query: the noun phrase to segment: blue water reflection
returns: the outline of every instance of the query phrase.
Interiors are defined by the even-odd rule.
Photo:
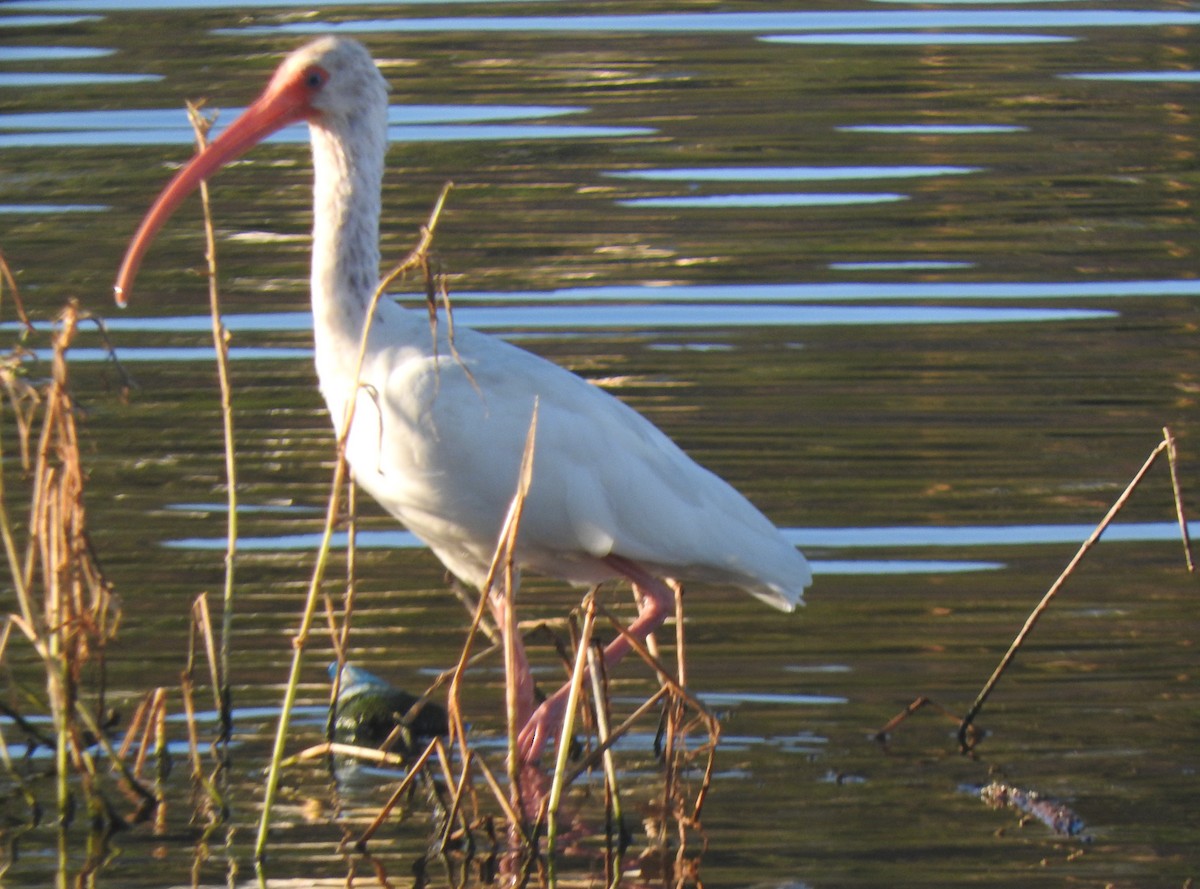
[[[1075,42],[1078,38],[1062,36],[1004,33],[940,32],[917,33],[911,32],[886,32],[880,33],[859,32],[855,33],[828,33],[793,35],[771,35],[758,38],[765,42],[785,44],[814,45],[913,46],[964,46],[1053,43]]]
[[[991,301],[1187,297],[1200,296],[1200,279],[1166,279],[1001,282],[997,281],[842,281],[822,282],[646,285],[638,284],[559,288],[541,291],[456,291],[450,295],[457,306],[456,317],[474,326],[494,326],[507,320],[514,326],[546,320],[552,312],[571,313],[570,303],[736,303],[739,312],[755,303],[836,303],[941,300]],[[307,330],[312,325],[309,312],[269,312],[228,315],[225,320],[231,330]],[[113,330],[150,331],[208,330],[208,316],[134,317],[121,315],[109,321]],[[488,302],[513,303],[538,307],[537,314],[527,318],[514,315],[516,307],[486,309],[473,304]],[[633,312],[652,307],[635,305],[620,307],[620,311]],[[579,317],[576,323],[588,323],[587,318]],[[880,312],[878,306],[865,311]]]
[[[110,209],[109,205],[86,204],[0,204],[0,215],[39,215],[65,213],[80,213],[103,212]]]
[[[929,548],[949,549],[971,547],[1082,544],[1096,527],[1089,524],[1021,524],[1015,525],[856,527],[835,528],[797,527],[779,529],[790,542],[805,550],[852,549]],[[1103,539],[1112,542],[1170,542],[1179,539],[1180,529],[1176,521],[1114,523],[1105,531]],[[288,551],[316,549],[320,544],[322,534],[312,533],[239,538],[239,549]],[[364,549],[403,549],[424,547],[423,543],[410,532],[398,528],[384,531],[360,531],[356,537],[357,547]],[[921,570],[990,570],[999,566],[995,562],[947,563],[940,561],[901,560],[895,564],[926,567]],[[228,538],[221,536],[185,538],[165,541],[163,545],[172,548],[206,550],[225,548]],[[828,573],[851,573],[865,562],[856,561],[824,562]],[[340,532],[334,535],[334,546],[343,547],[348,541],[347,534]],[[1200,536],[1200,521],[1189,522],[1189,536]]]
[[[1006,526],[956,526],[848,528],[798,528],[784,529],[785,536],[798,546],[809,548],[867,548],[926,547],[951,548],[958,547],[1081,544],[1093,531],[1095,526],[1087,524],[1033,524]],[[1103,539],[1107,541],[1134,542],[1167,542],[1180,539],[1179,525],[1174,522],[1145,522],[1141,523],[1115,523],[1105,531]],[[1200,534],[1200,521],[1189,523],[1189,536]]]
[[[1102,81],[1145,82],[1152,83],[1169,83],[1173,82],[1188,83],[1200,83],[1200,72],[1189,70],[1185,71],[1140,71],[1118,72],[1084,73],[1059,75],[1065,79]]]
[[[575,106],[457,105],[414,105],[393,107],[389,111],[389,139],[396,143],[497,140],[595,139],[650,135],[656,132],[651,128],[561,124],[501,123],[496,122],[535,120],[581,113],[589,109]],[[184,109],[113,110],[29,113],[0,115],[0,144],[0,148],[62,147],[73,146],[192,145],[194,134]],[[308,127],[299,123],[273,134],[266,141],[287,144],[308,144]],[[219,121],[232,121],[245,109],[236,107],[223,109]],[[50,78],[88,78],[94,75],[45,75]],[[6,76],[0,73],[0,86]]]
[[[186,109],[174,108],[73,110],[68,112],[35,112],[0,114],[0,129],[37,131],[46,130],[177,130],[183,138],[191,138],[192,132]],[[460,105],[407,104],[389,106],[388,119],[390,126],[407,126],[446,123],[487,122],[537,119],[582,113],[590,109],[582,106],[514,105]],[[221,123],[233,120],[244,112],[246,108],[234,106],[220,109],[217,132]],[[296,133],[307,133],[303,125],[296,125]]]
[[[760,194],[739,194],[697,195],[624,199],[616,201],[617,205],[635,208],[680,209],[703,208],[754,208],[842,206],[899,202],[908,199],[907,195],[895,193],[764,193]]]
[[[542,329],[580,330],[602,328],[622,329],[723,328],[757,326],[878,326],[883,325],[1032,323],[1091,320],[1116,317],[1117,312],[1093,309],[962,306],[888,306],[677,303],[614,305],[463,306],[455,311],[455,320],[472,328],[505,330]],[[310,330],[311,315],[305,312],[228,315],[222,320],[232,333],[256,332],[279,333]],[[110,332],[202,332],[210,328],[209,316],[175,316],[158,318],[111,318],[105,323]],[[198,348],[121,348],[123,360],[196,360],[206,356],[208,347]],[[244,359],[301,357],[308,354],[306,349],[233,349],[231,357]],[[73,361],[106,360],[105,351],[80,348],[71,351]],[[8,322],[3,329],[15,329],[16,322]],[[43,322],[36,325],[44,329],[51,325]]]
[[[71,86],[118,85],[155,82],[163,79],[160,75],[142,74],[111,74],[91,72],[74,73],[66,72],[15,72],[11,73],[3,72],[0,76],[0,88],[17,88]]]
[[[399,19],[369,19],[345,22],[308,21],[219,30],[215,33],[244,35],[347,33],[402,31],[406,33],[471,31],[478,32],[579,32],[594,37],[610,34],[647,33],[752,33],[901,30],[944,29],[1064,29],[1187,26],[1200,24],[1200,12],[1140,10],[975,10],[929,9],[870,11],[707,12],[616,15],[435,17]]]
[[[898,261],[831,262],[826,265],[830,270],[845,271],[941,271],[965,269],[974,267],[975,263],[957,261],[911,260]]]
[[[1029,127],[1014,125],[975,124],[945,124],[909,123],[907,124],[879,124],[845,125],[835,127],[835,131],[875,134],[921,135],[986,135],[1027,132]]]
[[[18,9],[35,9],[51,11],[109,12],[152,11],[216,10],[225,9],[246,10],[296,7],[296,0],[9,0],[8,7]],[[511,2],[511,0],[390,0],[389,5],[406,6],[450,5],[468,3],[486,4]],[[378,5],[372,0],[310,0],[302,5],[309,8],[350,7],[358,5]],[[561,0],[521,0],[525,3],[553,3]]]
[[[62,27],[78,24],[99,21],[97,16],[65,16],[43,15],[24,15],[22,16],[10,16],[0,17],[0,28],[29,28]],[[8,4],[7,9],[16,8],[16,4]]]
[[[776,166],[657,168],[616,171],[609,171],[605,175],[618,178],[684,182],[717,181],[777,182],[786,181],[810,181],[819,182],[853,180],[933,177],[948,175],[961,175],[982,172],[984,168],[958,165],[853,165],[847,166],[830,165],[826,166]]]
[[[39,61],[56,61],[90,59],[112,55],[116,50],[101,48],[54,46],[14,46],[10,47],[0,47],[0,63]]]

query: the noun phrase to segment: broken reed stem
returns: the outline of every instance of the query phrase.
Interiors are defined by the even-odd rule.
[[[346,584],[343,599],[342,616],[340,626],[334,611],[332,600],[328,594],[324,595],[325,609],[331,643],[334,650],[336,667],[332,680],[330,691],[329,708],[326,723],[326,739],[332,742],[335,737],[339,698],[342,691],[352,617],[356,595],[357,517],[357,496],[352,471],[346,481],[347,509]],[[383,748],[390,748],[390,738]]]
[[[29,457],[28,446],[32,420],[32,407],[40,401],[37,391],[19,376],[20,354],[15,350],[6,360],[3,366],[2,381],[8,396],[18,428],[18,439],[22,454],[22,465],[28,468]],[[0,531],[21,616],[30,627],[34,626],[33,610],[27,588],[26,577],[20,569],[21,562],[6,503],[3,475],[0,471]],[[15,279],[5,258],[0,251],[0,295],[6,283],[11,292],[20,317],[27,331],[32,329],[23,307]],[[4,453],[0,441],[0,456]]]
[[[184,710],[186,730],[188,738],[188,759],[194,781],[199,782],[202,777],[203,773],[199,750],[199,741],[196,723],[192,680],[189,672],[185,670],[181,673],[180,682],[181,694]]]
[[[923,708],[929,707],[959,727],[962,723],[962,717],[928,696],[923,695],[913,700],[901,711],[874,733],[873,737],[876,742],[886,744],[891,734],[898,726]],[[972,747],[977,730],[972,725]]]
[[[476,660],[471,655],[472,647],[492,595],[491,591],[497,574],[503,566],[506,582],[506,593],[498,620],[501,625],[506,679],[506,704],[510,787],[515,796],[520,794],[516,741],[518,730],[518,691],[514,684],[518,628],[513,607],[516,589],[516,579],[514,571],[514,551],[525,499],[532,481],[532,470],[536,436],[538,404],[535,399],[515,492],[501,529],[488,573],[483,582],[470,626],[457,664],[453,670],[448,693],[448,710],[451,738],[457,740],[464,765],[470,753],[459,703],[462,680],[468,665]],[[507,810],[520,809],[519,800],[511,808],[506,801],[502,803]],[[517,821],[511,821],[512,826],[517,827]]]
[[[371,839],[391,811],[411,785],[431,755],[435,752],[438,742],[434,738],[409,769],[405,777],[372,822],[366,829],[356,842],[356,846],[361,850],[365,848],[365,844]]]
[[[601,758],[616,742],[633,728],[640,719],[665,697],[671,693],[671,687],[662,684],[659,689],[630,714],[619,726],[612,730],[607,740],[603,741],[594,749],[580,760],[566,775],[565,783],[570,784],[584,772],[594,767]]]
[[[1182,493],[1178,470],[1178,456],[1174,437],[1169,428],[1164,426],[1162,430],[1167,447],[1168,462],[1177,517],[1187,570],[1194,575],[1196,569],[1193,558],[1186,514],[1183,504]]]
[[[577,650],[569,687],[569,691],[556,752],[556,762],[546,811],[547,825],[547,861],[550,888],[556,886],[555,856],[558,824],[557,814],[565,784],[566,773],[579,702],[587,669],[587,656],[590,648],[596,615],[595,600],[596,590],[594,586],[583,600],[584,620],[577,646]]]
[[[524,713],[521,705],[523,696],[517,674],[529,672],[515,612],[515,599],[518,589],[518,582],[515,570],[515,549],[525,502],[532,480],[539,403],[535,398],[520,467],[517,488],[502,530],[499,549],[503,550],[505,576],[503,610],[503,640],[505,659],[507,728],[508,734],[508,770],[516,808],[520,809],[521,790],[519,776],[521,762],[517,748],[518,736],[524,721],[530,714]],[[491,595],[489,582],[481,593],[485,598]],[[532,681],[526,674],[521,680]]]
[[[277,793],[282,759],[302,668],[304,647],[310,634],[339,516],[342,489],[349,475],[346,457],[346,447],[356,408],[371,325],[379,303],[391,281],[405,270],[419,265],[432,240],[450,186],[447,182],[422,230],[418,246],[376,287],[366,311],[355,364],[354,385],[348,397],[345,412],[337,429],[337,457],[327,507],[324,528],[296,636],[293,640],[293,657],[283,700],[264,793],[263,807],[255,849],[255,859],[260,868],[264,861],[272,807]]]
[[[962,719],[958,733],[960,748],[965,752],[971,749],[972,744],[968,742],[968,735],[973,722],[997,683],[1015,657],[1017,652],[1051,602],[1082,560],[1098,541],[1148,473],[1160,455],[1165,452],[1173,453],[1174,444],[1169,429],[1163,428],[1164,437],[1155,448],[1104,517],[1081,546],[1065,568],[1027,618],[1024,625]],[[1172,478],[1177,512],[1185,543],[1185,551],[1190,549],[1187,542],[1186,526],[1177,474],[1173,469]],[[1190,552],[1188,552],[1189,571],[1191,565]]]
[[[661,683],[682,696],[701,713],[707,712],[703,706],[681,686],[677,682],[657,657],[652,654],[648,646],[629,633],[626,627],[613,615],[598,602],[595,606],[600,615],[604,616],[615,630],[630,644],[633,651],[656,672]]]
[[[470,774],[470,759],[464,761],[458,781],[454,786],[454,794],[445,815],[445,825],[441,839],[438,846],[444,855],[449,849],[453,834],[456,819],[462,818],[462,823],[466,829],[466,819],[462,815],[462,801],[467,791]],[[448,785],[454,783],[449,772],[448,764],[443,757],[439,756],[439,761],[443,769],[444,777]]]
[[[590,645],[586,647],[588,662],[588,674],[592,689],[592,700],[598,741],[602,744],[610,745],[610,718],[606,678],[603,673],[603,660],[596,645]],[[624,836],[624,822],[615,762],[610,747],[606,747],[602,755],[602,759],[607,791],[607,809],[611,814],[610,823],[615,822],[618,826],[619,835]],[[618,861],[614,858],[610,863],[614,873],[619,872]]]
[[[517,749],[519,733],[522,727],[522,692],[518,675],[520,671],[518,651],[523,648],[515,612],[517,583],[513,568],[513,551],[516,537],[515,533],[503,536],[504,560],[504,592],[500,620],[504,659],[507,767],[514,807],[523,810],[521,803],[520,760]],[[490,589],[484,589],[485,597],[491,595]],[[519,517],[513,521],[513,528],[519,523]]]
[[[226,721],[221,711],[224,698],[221,691],[221,669],[218,660],[207,594],[202,592],[193,602],[192,613],[192,621],[193,633],[191,639],[193,644],[197,633],[203,645],[209,669],[209,674],[214,700],[214,709],[224,726]],[[189,675],[194,665],[194,651],[189,650],[187,668]]]
[[[349,757],[378,765],[405,766],[408,761],[404,756],[381,749],[364,747],[332,741],[325,741],[307,748],[285,759],[282,764],[287,768],[303,762],[332,755]]]
[[[218,679],[215,689],[221,728],[219,739],[224,751],[224,742],[228,741],[232,724],[232,705],[229,679],[230,639],[232,632],[234,580],[238,533],[237,504],[237,478],[231,390],[228,361],[229,335],[221,317],[216,243],[207,181],[201,181],[199,191],[203,213],[212,335],[216,358],[222,419],[227,496],[227,532]],[[187,106],[188,116],[194,131],[198,153],[208,145],[207,136],[217,117],[207,118],[201,114],[200,105],[188,101]]]
[[[2,297],[6,285],[11,293],[18,317],[23,327],[23,334],[32,332],[34,327],[25,310],[14,275],[2,251],[0,251],[0,297]]]
[[[672,695],[665,708],[665,737],[662,756],[664,773],[662,811],[664,821],[671,814],[675,815],[680,839],[677,855],[682,856],[686,847],[686,828],[680,815],[679,769],[683,755],[679,749],[682,744],[684,705],[680,697]],[[684,660],[683,637],[682,585],[676,583],[670,585],[674,595],[676,640],[677,681],[680,687],[685,687],[686,677],[686,668]],[[677,874],[682,860],[677,857]]]

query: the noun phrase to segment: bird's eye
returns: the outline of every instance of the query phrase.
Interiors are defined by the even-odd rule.
[[[321,89],[329,79],[328,72],[322,68],[317,66],[312,66],[305,70],[303,80],[307,88],[314,92]]]

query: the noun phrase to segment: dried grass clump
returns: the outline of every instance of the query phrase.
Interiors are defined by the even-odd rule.
[[[43,665],[45,696],[28,692],[19,707],[11,700],[2,706],[20,730],[28,753],[40,746],[53,748],[57,809],[60,823],[69,823],[76,808],[71,775],[76,775],[94,822],[114,825],[124,820],[100,790],[93,750],[98,744],[110,757],[110,768],[121,775],[121,787],[135,797],[134,821],[148,816],[156,798],[135,779],[134,773],[110,747],[104,734],[111,721],[106,703],[105,650],[116,633],[120,618],[111,587],[99,565],[89,537],[84,496],[87,478],[81,459],[74,398],[70,390],[67,352],[84,315],[73,301],[58,316],[52,344],[51,375],[47,380],[32,380],[28,372],[30,354],[20,343],[0,360],[0,387],[16,432],[15,452],[0,445],[0,529],[17,611],[9,615],[0,634],[0,659],[6,659],[15,639],[24,638]],[[39,818],[41,805],[1,736],[0,755],[30,806],[33,822]],[[13,498],[3,488],[4,475],[13,476],[13,461],[29,484],[28,497],[17,517],[10,510]],[[38,719],[50,715],[51,735],[37,728]],[[16,295],[15,282],[5,264],[2,277]]]

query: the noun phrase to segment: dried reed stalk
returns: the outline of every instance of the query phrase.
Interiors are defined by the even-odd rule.
[[[957,738],[961,752],[970,753],[983,737],[983,733],[974,725],[974,721],[1001,678],[1044,613],[1086,556],[1098,542],[1164,452],[1168,457],[1174,504],[1188,572],[1195,572],[1178,469],[1178,459],[1174,438],[1169,428],[1162,427],[1163,438],[1156,446],[1101,520],[1089,535],[1063,570],[1027,617],[1024,624],[962,719],[950,710],[927,696],[919,696],[875,733],[876,741],[885,742],[892,731],[918,711],[927,707],[958,723]]]
[[[98,817],[121,820],[96,791],[96,767],[86,747],[92,739],[106,749],[111,758],[110,767],[126,776],[131,787],[153,805],[153,797],[143,789],[111,746],[83,698],[90,684],[94,712],[105,712],[105,647],[116,631],[118,616],[109,585],[95,559],[88,533],[83,495],[86,477],[82,467],[66,354],[83,314],[72,301],[59,316],[52,344],[51,379],[39,390],[23,376],[19,351],[0,364],[0,381],[16,416],[22,461],[32,478],[26,537],[23,554],[0,486],[0,526],[16,595],[18,613],[8,620],[21,631],[42,661],[54,732],[55,783],[60,823],[68,822],[72,806],[70,780],[72,771],[78,776],[89,808]],[[5,266],[3,278],[14,285]]]
[[[565,784],[569,755],[580,698],[587,669],[588,658],[596,616],[595,597],[597,591],[594,587],[586,596],[583,604],[584,620],[577,646],[576,658],[570,681],[568,697],[556,753],[556,762],[547,803],[547,863],[550,886],[555,887],[557,880],[555,858],[558,827],[558,812]]]
[[[618,884],[621,871],[620,857],[624,849],[626,833],[617,772],[611,748],[610,714],[607,678],[604,669],[604,661],[598,645],[594,643],[586,646],[589,678],[592,688],[592,700],[598,742],[604,746],[602,760],[605,778],[606,851],[606,885],[613,888]],[[611,841],[615,825],[618,841],[615,847]]]
[[[965,752],[971,749],[975,741],[974,737],[968,739],[972,724],[1001,677],[1013,660],[1021,646],[1050,604],[1083,559],[1100,539],[1161,455],[1167,452],[1171,467],[1171,477],[1175,505],[1189,572],[1194,572],[1187,529],[1187,524],[1175,461],[1174,439],[1168,428],[1163,427],[1163,437],[1103,518],[1080,547],[1074,556],[1029,615],[1020,631],[962,719],[958,734],[959,747]]]
[[[18,317],[23,327],[23,334],[32,332],[34,328],[25,310],[19,291],[15,277],[2,251],[0,251],[0,299],[2,299],[6,286],[11,294]]]
[[[488,573],[484,580],[458,663],[454,670],[448,695],[448,710],[452,740],[456,741],[465,767],[470,755],[460,703],[460,690],[467,665],[472,662],[471,649],[489,603],[494,598],[493,588],[497,574],[503,572],[505,583],[504,597],[499,600],[500,613],[497,620],[501,627],[502,645],[505,659],[508,768],[512,796],[511,803],[499,797],[502,806],[511,811],[522,811],[519,761],[516,750],[516,743],[522,720],[521,692],[516,686],[519,661],[524,662],[523,644],[520,639],[515,613],[515,598],[517,587],[515,568],[515,547],[526,497],[531,484],[536,440],[538,405],[535,399],[515,492],[501,529]],[[509,825],[519,830],[519,821],[513,820]]]
[[[220,306],[216,243],[207,181],[201,181],[199,188],[203,214],[206,248],[205,255],[207,270],[212,336],[216,356],[223,435],[227,496],[227,532],[221,632],[217,674],[214,678],[214,690],[218,697],[218,710],[221,728],[219,739],[222,759],[228,754],[225,746],[232,728],[232,706],[229,673],[230,648],[232,631],[235,567],[238,533],[237,473],[228,349],[231,336],[223,323]],[[187,106],[189,120],[193,128],[198,153],[207,148],[209,132],[217,117],[206,117],[200,112],[201,105],[188,101]]]

